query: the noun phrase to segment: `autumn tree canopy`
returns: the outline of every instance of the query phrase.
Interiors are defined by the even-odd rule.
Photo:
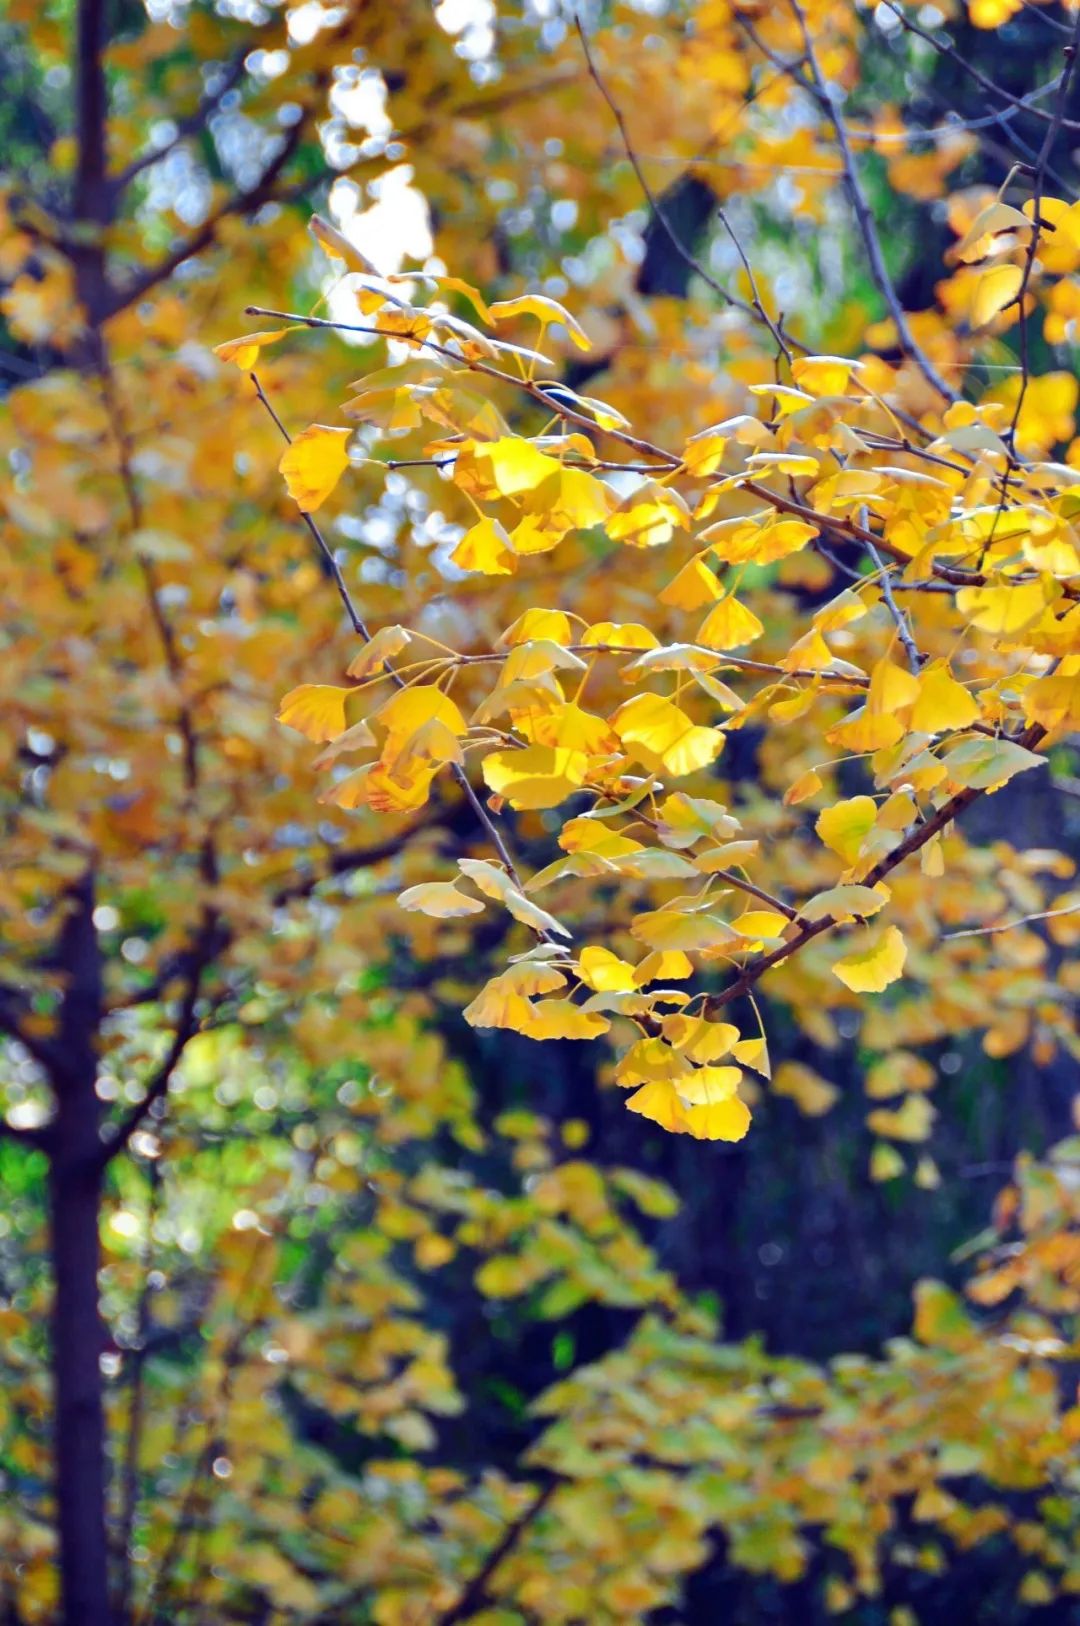
[[[324,1622],[401,1626],[690,1621],[946,1622],[983,1600],[995,1620],[1070,1619],[1080,1587],[1076,1453],[1080,1266],[1076,1068],[1080,503],[1075,320],[1080,313],[1080,9],[1018,0],[541,3],[345,0],[337,7],[13,2],[1,22],[0,404],[4,703],[0,987],[0,1591],[10,1623]]]

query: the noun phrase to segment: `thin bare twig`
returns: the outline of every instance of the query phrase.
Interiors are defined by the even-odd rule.
[[[507,871],[519,891],[523,889],[523,883],[507,843],[472,785],[464,768],[459,763],[450,763],[450,769]],[[327,564],[353,630],[365,643],[370,641],[371,635],[353,600],[333,552],[318,526],[307,513],[301,511],[302,518]],[[251,372],[250,377],[257,396],[286,442],[291,444],[291,436],[267,397],[256,374]],[[403,688],[403,680],[390,668],[391,679]]]
[[[762,301],[751,264],[725,210],[717,201],[716,212],[730,239],[747,275],[751,291],[750,304],[733,295],[716,279],[682,240],[648,181],[631,140],[624,115],[599,71],[580,17],[574,14],[575,27],[580,39],[590,75],[611,112],[618,128],[626,154],[651,209],[680,257],[730,308],[738,309],[767,328],[780,352],[790,364],[794,347],[807,354],[807,348],[785,331],[782,325],[770,317]]]
[[[804,11],[799,0],[789,0],[789,4],[798,24],[805,48],[805,59],[811,78],[807,88],[811,89],[833,127],[841,157],[845,181],[875,282],[891,315],[902,351],[913,361],[933,389],[951,405],[961,398],[946,382],[914,337],[887,268],[875,220],[861,182],[844,120],[832,97],[820,66]]]
[[[868,542],[865,547],[876,568],[884,602],[896,626],[898,635],[903,646],[912,672],[917,676],[921,671],[923,660],[914,638],[910,623],[894,597],[889,567],[883,561],[874,543]],[[860,513],[860,522],[865,530],[869,527],[865,507]]]
[[[939,39],[910,18],[894,0],[881,1],[897,19],[905,30],[924,40],[940,55],[945,56],[984,89],[1009,105],[1012,109],[1044,122],[1053,122],[1054,114],[1031,105],[1031,97],[1020,98],[1013,95],[984,74],[951,43]],[[1080,122],[1065,119],[1062,127],[1073,130],[1080,130]],[[1052,83],[1039,89],[1038,95],[1046,94],[1058,86]]]
[[[1016,465],[1016,436],[1030,380],[1029,334],[1024,304],[1037,256],[1042,234],[1042,208],[1047,168],[1054,143],[1065,124],[1064,111],[1080,45],[1080,9],[1078,9],[1070,41],[1063,49],[1064,65],[1061,76],[1057,103],[1036,160],[1032,204],[1032,228],[1022,270],[1022,278],[1015,300],[1019,313],[1019,354],[1021,373],[1019,391],[1010,427],[1006,437],[1010,453],[1009,463],[1002,481],[1002,504],[1007,493],[1011,474]]]
[[[993,924],[942,933],[943,940],[952,940],[999,934],[1023,926],[1073,915],[1080,912],[1080,902],[1072,905],[1058,909],[1029,914]]]

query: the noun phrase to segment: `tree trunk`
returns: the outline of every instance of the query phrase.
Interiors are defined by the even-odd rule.
[[[64,1626],[112,1626],[108,1589],[107,1482],[102,1354],[104,1340],[98,1298],[100,1204],[103,1178],[102,1146],[99,1133],[102,1105],[96,1093],[97,1046],[102,1000],[100,951],[94,926],[94,875],[89,870],[72,889],[56,956],[65,984],[57,1035],[61,1064],[55,1079],[56,1113],[48,1135],[51,1250],[54,1278],[52,1321],[52,1370],[54,1389],[54,1457]]]
[[[100,1176],[95,1155],[98,1150],[92,1078],[90,1111],[75,1097],[61,1107],[50,1170],[51,1241],[54,1272],[52,1335],[56,1485],[64,1626],[111,1626],[108,1590],[106,1515],[106,1473],[103,1383],[100,1361],[103,1341],[98,1302]],[[79,1119],[89,1119],[90,1143],[87,1147],[86,1124]]]

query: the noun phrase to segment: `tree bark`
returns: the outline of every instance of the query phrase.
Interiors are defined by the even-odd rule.
[[[54,1289],[52,1321],[56,1490],[63,1626],[111,1626],[106,1519],[107,1489],[103,1376],[100,1361],[104,1339],[98,1299],[100,1201],[103,1181],[100,1134],[101,1103],[96,1092],[96,1044],[101,1014],[101,972],[99,948],[93,922],[94,880],[89,870],[73,890],[56,955],[65,981],[58,1033],[63,1071],[55,1078],[56,1114],[49,1133],[49,1192]]]
[[[61,1110],[50,1168],[50,1203],[54,1276],[52,1335],[56,1484],[64,1626],[109,1626],[111,1619],[108,1591],[106,1520],[106,1473],[103,1383],[100,1362],[103,1339],[98,1303],[100,1177],[92,1153],[97,1151],[95,1127],[91,1146],[84,1147],[86,1108],[73,1099]]]

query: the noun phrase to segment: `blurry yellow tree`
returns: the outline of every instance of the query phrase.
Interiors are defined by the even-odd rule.
[[[1053,166],[1069,130],[1076,18],[1061,20],[1052,77],[1011,99],[1040,140],[1010,171],[949,190],[981,127],[918,127],[873,76],[883,33],[923,66],[957,47],[893,5],[598,7],[588,40],[552,7],[353,3],[252,13],[244,7],[38,9],[16,0],[0,25],[15,118],[5,112],[3,420],[4,748],[3,1179],[13,1195],[4,1256],[1,1576],[10,1618],[81,1626],[183,1620],[632,1621],[675,1599],[719,1532],[737,1569],[812,1584],[836,1612],[880,1593],[885,1565],[927,1574],[1005,1533],[1025,1608],[1076,1590],[1075,1408],[1060,1375],[1077,1342],[1076,1144],[1018,1170],[971,1288],[981,1321],[940,1285],[920,1289],[913,1341],[825,1368],[718,1341],[718,1322],[665,1269],[649,1235],[678,1205],[664,1184],[610,1162],[580,1123],[503,1110],[491,1123],[437,1028],[448,1010],[537,1039],[618,1038],[613,1077],[637,1114],[702,1140],[739,1140],[769,1090],[819,1114],[837,1092],[800,1062],[771,1071],[757,983],[816,1041],[864,1006],[874,1173],[887,1179],[931,1133],[934,1069],[917,1048],[974,1031],[990,1055],[1076,1053],[1071,860],[1041,843],[964,841],[958,817],[1046,764],[1077,723],[1076,382],[1067,357],[1080,287],[1080,227]],[[619,1347],[580,1356],[568,1345],[506,1461],[477,1461],[451,1431],[472,1398],[444,1305],[455,1294],[479,1305],[468,1339],[513,1322],[560,1325],[585,1305],[623,1314]],[[931,303],[907,310],[867,177],[891,200],[941,200],[951,234]],[[715,256],[681,206],[701,198],[722,232]],[[1015,6],[980,6],[973,27],[1009,25]],[[643,205],[663,266],[641,265]],[[867,84],[869,123],[843,106]],[[326,786],[313,802],[308,740]]]

